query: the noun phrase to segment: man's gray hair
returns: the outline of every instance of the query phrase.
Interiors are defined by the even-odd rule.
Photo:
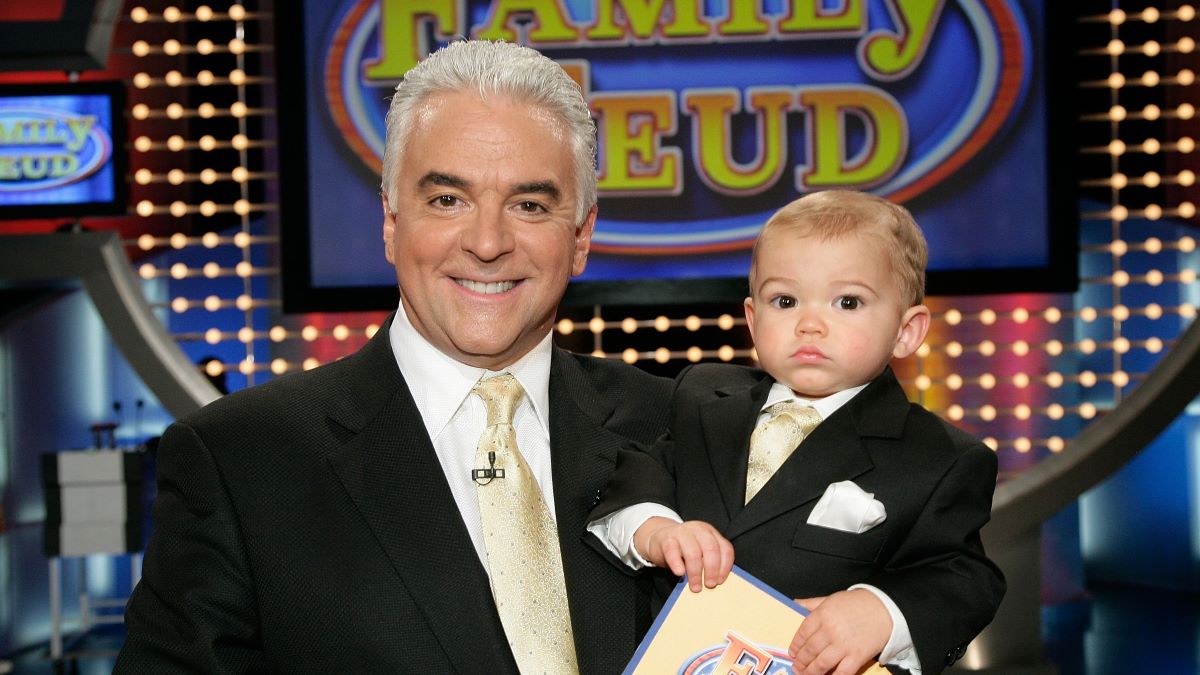
[[[596,128],[580,88],[558,64],[533,49],[511,43],[469,40],[453,42],[433,53],[407,72],[401,84],[397,86],[387,114],[382,187],[390,209],[396,209],[399,171],[408,137],[414,125],[414,114],[429,96],[476,89],[483,100],[494,96],[541,107],[552,113],[564,123],[571,140],[577,199],[576,225],[596,202]]]

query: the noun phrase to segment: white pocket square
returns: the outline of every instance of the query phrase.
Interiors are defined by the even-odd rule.
[[[842,481],[829,485],[807,520],[808,524],[854,533],[863,533],[884,521],[886,517],[886,512],[883,504],[873,498],[873,493],[867,493],[852,481]]]

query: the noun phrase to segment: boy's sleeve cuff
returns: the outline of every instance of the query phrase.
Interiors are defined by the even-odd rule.
[[[640,503],[623,508],[607,516],[591,522],[587,526],[587,530],[598,538],[606,548],[628,566],[635,570],[652,566],[636,549],[633,541],[636,530],[652,517],[664,517],[679,523],[684,521],[672,510],[657,503]]]
[[[899,608],[891,598],[879,588],[868,584],[854,584],[849,589],[860,588],[868,591],[875,595],[886,608],[892,620],[892,632],[879,657],[879,663],[886,665],[895,665],[907,670],[913,675],[921,675],[921,665],[916,653],[906,619]]]

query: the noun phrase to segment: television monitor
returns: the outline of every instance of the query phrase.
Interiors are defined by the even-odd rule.
[[[568,288],[566,304],[726,302],[744,298],[750,251],[755,234],[773,211],[804,193],[829,188],[865,189],[909,207],[930,241],[929,290],[931,294],[1066,291],[1077,285],[1077,205],[1073,175],[1071,27],[1075,19],[1070,4],[1027,0],[952,0],[924,3],[859,0],[825,3],[767,0],[752,2],[581,0],[516,5],[495,0],[448,0],[414,6],[401,0],[305,0],[276,15],[281,67],[279,81],[285,311],[387,309],[396,302],[395,274],[383,257],[381,241],[380,168],[388,97],[404,71],[431,50],[459,35],[524,42],[559,61],[584,89],[598,123],[600,212],[587,271]]]
[[[127,208],[127,160],[124,110],[125,92],[123,83],[112,81],[7,85],[0,86],[0,219],[56,218],[123,214]]]

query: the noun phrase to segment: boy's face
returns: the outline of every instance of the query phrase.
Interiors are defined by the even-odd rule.
[[[902,296],[882,242],[859,233],[822,242],[818,237],[800,237],[784,232],[774,232],[758,246],[754,289],[745,302],[746,316],[761,366],[777,380],[805,398],[819,398],[866,383],[881,373],[891,359],[910,356],[923,342],[929,323],[929,311],[924,305],[910,306]]]

